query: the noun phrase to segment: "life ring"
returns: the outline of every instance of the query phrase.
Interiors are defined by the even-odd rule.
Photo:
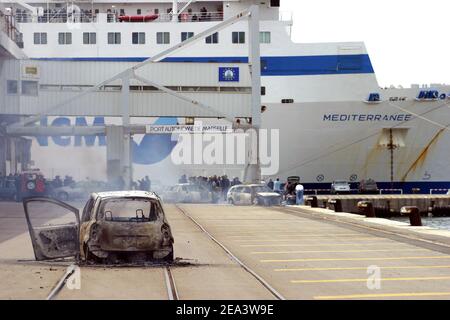
[[[440,95],[440,99],[443,100],[445,100],[447,97],[448,96],[444,93]]]

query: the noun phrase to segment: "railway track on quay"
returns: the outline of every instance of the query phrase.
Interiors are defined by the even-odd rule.
[[[167,266],[137,265],[129,266],[125,265],[121,266],[109,265],[86,265],[74,263],[68,267],[46,296],[46,300],[71,299],[85,298],[81,292],[85,292],[90,296],[102,298],[109,298],[113,292],[119,292],[124,289],[119,286],[122,284],[116,284],[116,279],[123,277],[127,272],[133,274],[133,280],[126,283],[126,291],[133,292],[133,288],[141,288],[147,286],[147,291],[152,291],[156,289],[152,286],[158,286],[159,293],[158,300],[180,300],[180,294],[177,285],[177,278],[174,271],[176,270],[179,277],[184,281],[183,273],[185,268],[179,266],[175,263]],[[285,297],[281,294],[259,274],[252,268],[243,262],[220,241],[213,236],[200,222],[190,215],[187,210],[175,204],[175,210],[183,217],[187,218],[194,228],[198,228],[213,245],[219,248],[218,251],[222,252],[232,260],[232,264],[236,265],[243,270],[243,274],[250,274],[249,279],[253,279],[254,283],[262,286],[261,290],[266,290],[268,295],[278,300],[285,300]],[[147,273],[156,273],[161,284],[149,283],[139,280]],[[111,277],[107,278],[88,275],[95,272],[109,273]],[[99,288],[97,293],[89,292],[89,288],[85,287],[87,281],[91,281],[88,287],[92,287]],[[82,280],[80,291],[75,289],[76,281],[80,281],[81,275],[87,279]],[[136,294],[136,298],[132,293],[128,298],[147,299],[141,295]],[[185,292],[184,297],[189,299],[189,293]],[[209,297],[205,292],[205,298]]]
[[[224,251],[233,260],[241,267],[253,277],[278,300],[286,300],[284,296],[281,294],[274,288],[262,277],[258,273],[243,262],[237,257],[221,242],[217,239],[209,232],[207,230],[199,221],[194,218],[184,209],[177,205],[174,206],[185,216],[190,220],[205,234]]]

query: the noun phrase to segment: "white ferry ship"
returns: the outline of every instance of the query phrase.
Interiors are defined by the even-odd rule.
[[[381,188],[399,188],[409,193],[414,188],[420,188],[423,193],[435,188],[450,188],[450,135],[448,130],[450,123],[450,86],[442,84],[413,85],[409,88],[390,87],[380,88],[364,42],[303,44],[295,43],[291,40],[292,15],[280,12],[280,0],[182,1],[140,0],[51,1],[27,0],[25,6],[11,2],[8,8],[17,21],[17,27],[22,35],[23,51],[29,58],[43,60],[97,61],[117,61],[140,62],[240,12],[252,4],[259,4],[261,14],[260,33],[262,72],[262,101],[265,108],[262,118],[262,127],[280,129],[280,171],[273,178],[285,179],[289,176],[300,176],[307,189],[328,187],[333,180],[347,180],[354,183],[367,178],[375,179]],[[200,42],[178,52],[163,61],[237,63],[246,62],[248,54],[248,25],[244,22],[237,22]],[[162,136],[145,136],[139,138],[134,151],[135,176],[149,174],[157,179],[164,179],[160,166],[170,164],[169,155],[174,145],[169,138]],[[34,152],[36,165],[50,174],[65,173],[47,158],[39,158],[40,152]],[[33,151],[45,148],[60,150],[68,145],[61,146],[56,139],[50,138],[48,143],[37,140],[33,142]],[[163,118],[146,121],[162,124],[177,123],[177,119]],[[93,153],[96,149],[72,145],[71,148]],[[58,125],[60,118],[50,118],[47,125]],[[87,122],[103,122],[109,119],[88,119]],[[37,16],[31,14],[30,7],[36,8]],[[62,161],[56,151],[54,162]],[[160,152],[151,152],[157,145]],[[103,147],[100,139],[98,147]]]

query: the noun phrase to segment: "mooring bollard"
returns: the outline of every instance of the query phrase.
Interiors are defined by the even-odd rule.
[[[305,200],[307,204],[311,206],[313,208],[318,208],[318,200],[316,196],[307,196]]]
[[[411,226],[422,226],[422,224],[420,212],[418,208],[416,207],[410,206],[406,206],[401,208],[401,213],[407,215],[409,215],[409,218]]]
[[[339,199],[331,199],[327,202],[334,207],[334,211],[337,212],[343,212],[342,205],[342,201]]]
[[[361,201],[357,204],[359,212],[369,218],[376,218],[375,209],[373,205],[372,202],[368,201]]]

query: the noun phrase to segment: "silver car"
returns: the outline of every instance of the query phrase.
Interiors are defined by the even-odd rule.
[[[164,202],[173,203],[214,203],[214,198],[212,192],[205,188],[205,187],[193,184],[180,184],[170,187],[162,194],[162,198]]]
[[[227,194],[228,203],[235,205],[259,205],[264,206],[281,205],[282,201],[282,196],[265,185],[255,184],[251,185],[238,185],[231,187]]]
[[[73,200],[80,199],[87,199],[91,193],[96,192],[105,191],[108,189],[106,183],[97,181],[80,181],[68,186],[61,187],[53,189],[53,196],[57,199],[63,201]]]
[[[335,182],[334,180],[331,186],[331,192],[332,194],[349,193],[351,192],[351,188],[349,183],[347,181],[341,180],[336,180]]]

